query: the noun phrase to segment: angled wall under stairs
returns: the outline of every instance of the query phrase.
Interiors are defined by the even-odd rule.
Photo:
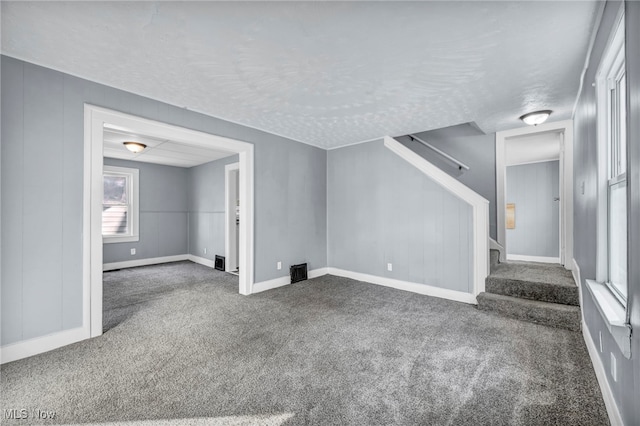
[[[517,262],[499,263],[497,251],[491,249],[491,273],[486,279],[486,286],[485,291],[477,296],[478,308],[482,310],[493,312],[500,315],[553,327],[579,331],[581,318],[580,311],[578,289],[570,272],[559,265],[535,263],[531,262]]]

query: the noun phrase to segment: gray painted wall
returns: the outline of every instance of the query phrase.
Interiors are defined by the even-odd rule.
[[[2,278],[1,297],[2,345],[81,326],[82,317],[82,243],[84,102],[184,127],[253,143],[255,148],[255,278],[257,282],[287,275],[286,265],[307,261],[312,269],[326,266],[326,151],[261,131],[245,127],[11,58],[1,56],[2,122],[1,172],[2,188]],[[282,271],[276,270],[276,260],[281,260],[286,268]]]
[[[585,279],[595,279],[596,269],[597,154],[596,107],[595,91],[592,84],[619,7],[620,2],[607,2],[604,14],[591,57],[574,119],[574,256],[580,268],[582,285]],[[637,262],[630,262],[628,308],[632,326],[632,359],[624,359],[587,290],[582,292],[582,305],[585,319],[593,340],[597,344],[601,332],[604,350],[600,356],[615,398],[625,424],[632,425],[640,423],[640,405],[637,400],[640,393],[640,270]],[[628,159],[628,188],[630,196],[629,229],[629,250],[628,259],[640,259],[640,199],[639,192],[640,146],[640,130],[638,120],[628,120],[628,138],[631,154]],[[628,100],[635,100],[630,103],[629,117],[639,117],[640,107],[637,101],[640,97],[640,2],[626,2],[626,36]],[[618,381],[614,382],[611,376],[611,353],[617,358]],[[580,190],[584,184],[584,193]]]
[[[559,198],[559,161],[549,161],[530,164],[511,166],[506,168],[506,178],[507,182],[506,203],[515,203],[516,229],[506,229],[507,249],[508,254],[548,257],[559,257],[559,201],[554,201],[555,198]]]
[[[139,169],[140,215],[140,238],[138,242],[111,243],[103,244],[103,263],[107,263],[185,254],[187,250],[187,169],[183,168],[109,158],[104,158],[104,164],[115,166]],[[129,254],[131,247],[136,249],[136,255]]]
[[[446,191],[385,147],[381,141],[377,141],[328,151],[328,193],[329,265],[346,270],[430,285],[465,292],[472,291],[472,264],[471,207]],[[393,263],[393,271],[387,271],[386,263]]]
[[[225,165],[238,162],[238,154],[188,169],[188,182],[187,186],[189,223],[188,253],[197,256],[213,260],[216,254],[225,257]],[[206,247],[208,253],[203,253]]]
[[[467,186],[485,198],[489,201],[490,235],[492,239],[497,239],[496,187],[495,154],[495,133],[485,134],[468,123],[416,134],[414,135],[418,137],[443,151],[469,166],[470,170],[459,170],[457,166],[423,145],[405,136],[397,139],[402,143]]]

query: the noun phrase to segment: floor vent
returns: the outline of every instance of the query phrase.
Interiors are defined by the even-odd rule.
[[[225,257],[223,256],[216,255],[215,258],[214,267],[216,270],[225,271]]]
[[[292,284],[301,281],[307,280],[307,263],[302,263],[304,264],[292,265],[290,268],[291,282]]]

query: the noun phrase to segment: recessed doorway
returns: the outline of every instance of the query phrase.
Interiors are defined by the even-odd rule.
[[[506,240],[507,260],[529,261],[560,264],[560,216],[560,158],[562,134],[558,132],[545,132],[531,135],[517,136],[506,140],[505,148],[506,156],[506,172],[505,176],[506,198]]]
[[[83,268],[84,272],[83,297],[83,323],[92,338],[102,334],[103,310],[103,290],[102,281],[103,259],[102,215],[103,207],[103,154],[105,150],[105,128],[117,132],[145,135],[149,140],[171,141],[174,145],[226,152],[233,155],[237,154],[238,173],[237,190],[239,202],[239,216],[245,219],[238,223],[238,240],[239,294],[251,294],[254,279],[253,270],[254,243],[253,228],[253,144],[188,129],[103,108],[85,104],[85,157],[83,225]],[[174,157],[180,157],[179,150]]]
[[[496,133],[496,181],[497,231],[498,243],[504,247],[501,257],[501,261],[506,261],[510,252],[509,241],[507,237],[507,218],[511,223],[515,216],[515,226],[518,226],[518,204],[507,201],[507,187],[508,183],[507,174],[509,162],[513,165],[528,163],[534,164],[537,160],[533,159],[518,161],[512,159],[508,160],[508,147],[509,141],[520,141],[528,144],[531,152],[535,152],[535,141],[548,135],[556,135],[559,143],[559,153],[552,158],[538,158],[542,160],[558,161],[558,187],[557,196],[553,193],[551,203],[558,203],[558,223],[559,245],[558,256],[540,256],[536,259],[529,259],[563,264],[566,269],[572,269],[573,265],[573,131],[573,124],[572,120],[566,120],[504,131]],[[532,154],[523,149],[524,155]],[[508,207],[507,204],[516,204]]]

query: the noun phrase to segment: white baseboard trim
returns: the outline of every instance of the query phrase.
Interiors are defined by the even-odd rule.
[[[573,258],[571,264],[572,265],[571,270],[574,280],[579,289],[580,287],[581,289],[581,280],[580,269],[575,258]]]
[[[507,254],[507,260],[522,261],[536,262],[543,263],[555,263],[560,264],[560,257],[553,257],[531,256],[523,255]]]
[[[3,364],[46,352],[89,338],[90,334],[89,330],[82,327],[66,330],[43,336],[29,339],[14,343],[5,345],[0,348],[0,363]]]
[[[108,271],[127,268],[143,266],[188,260],[189,255],[185,254],[169,256],[143,259],[138,259],[127,261],[116,262],[103,264],[103,271]]]
[[[583,319],[582,326],[583,338],[584,338],[592,363],[602,395],[609,418],[610,422],[612,426],[624,426],[623,421],[614,398],[613,393],[608,380],[606,372],[599,355],[598,350],[592,338],[585,321]]]
[[[331,267],[327,269],[330,275],[334,275],[379,285],[420,294],[430,296],[471,304],[477,304],[476,298],[473,294],[447,289],[437,287],[424,284],[415,283],[361,273],[344,270]]]
[[[273,289],[284,286],[290,284],[290,277],[288,276],[281,277],[253,284],[251,294],[253,294]]]
[[[290,283],[290,276],[284,276],[278,278],[253,284],[252,290],[252,294],[257,293],[276,288],[291,284]],[[314,278],[328,274],[328,268],[320,268],[308,271],[308,279]]]
[[[329,274],[329,270],[328,266],[323,268],[319,268],[314,270],[309,271],[308,276],[309,279],[311,279]]]
[[[572,258],[571,265],[571,269],[572,275],[576,284],[578,288],[579,296],[579,304],[581,313],[582,323],[584,324],[585,322],[583,304],[583,294],[581,282],[581,276],[580,269],[575,258]]]
[[[213,260],[197,256],[191,254],[187,254],[189,255],[186,255],[186,260],[189,260],[195,263],[210,267],[211,268],[215,268],[215,261]]]

